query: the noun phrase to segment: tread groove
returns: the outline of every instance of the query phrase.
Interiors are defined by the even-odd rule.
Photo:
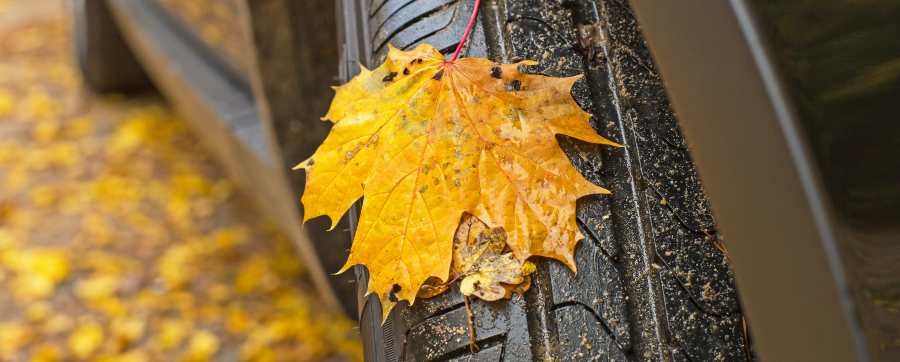
[[[427,2],[427,6],[411,8],[404,7],[385,20],[384,24],[377,28],[372,33],[372,41],[376,46],[372,49],[376,49],[376,53],[381,49],[385,47],[397,34],[415,24],[421,20],[425,19],[434,14],[449,9],[450,6],[458,7],[458,4],[452,4],[457,0],[419,0],[423,2]],[[412,9],[409,18],[404,20],[401,16],[407,14],[400,14],[406,9]],[[398,25],[390,24],[394,21],[404,21]]]
[[[579,217],[575,219],[579,227],[583,230],[587,232],[586,241],[588,237],[592,243],[598,246],[598,248],[606,257],[615,262],[618,262],[618,255],[612,255],[606,250],[600,246],[602,238],[598,235],[594,229],[587,226],[585,222]]]
[[[369,15],[370,17],[374,16],[387,2],[387,0],[374,0],[370,0],[368,7],[369,10],[370,8]],[[378,6],[372,6],[374,5],[376,1],[378,2]]]
[[[689,299],[694,306],[695,307],[706,314],[719,317],[724,317],[729,316],[735,313],[724,313],[711,311],[700,302],[696,298],[685,285],[687,283],[683,280],[673,272],[672,278],[678,281],[679,288],[683,290],[687,294]],[[666,260],[661,257],[656,251],[655,253],[658,260],[663,263],[663,267],[671,272],[673,270]]]
[[[465,305],[464,303],[460,303],[440,309],[422,320],[415,323],[409,326],[409,330],[413,330],[424,323],[425,323],[432,319],[435,319],[459,309]]]
[[[379,21],[374,22],[370,24],[377,26],[373,30],[372,35],[373,33],[373,42],[374,40],[374,35],[376,32],[381,30],[385,23],[389,20],[397,13],[416,1],[417,0],[405,0],[405,3],[400,3],[399,6],[392,7],[388,7],[385,11],[389,12],[386,15],[380,16],[379,12],[384,9],[385,5],[396,3],[389,0],[382,0],[382,3],[379,7],[379,9],[372,13],[371,18]]]
[[[449,352],[436,359],[429,360],[428,362],[445,362],[469,355],[473,352],[468,351],[470,346],[466,345],[462,347]],[[485,350],[498,345],[503,345],[506,335],[498,335],[476,341],[476,345],[478,346],[478,350]]]
[[[403,49],[408,49],[417,43],[421,41],[450,27],[457,18],[458,14],[458,7],[455,7],[449,21],[440,28],[433,31],[417,38],[413,40],[408,44],[403,46]],[[383,47],[379,47],[377,51],[381,51]]]
[[[561,309],[569,307],[579,307],[587,311],[602,327],[607,334],[613,339],[620,350],[624,351],[626,349],[621,346],[616,339],[615,334],[612,329],[608,326],[606,321],[591,307],[579,301],[573,301],[568,301],[556,304],[551,307],[551,312],[555,312]]]

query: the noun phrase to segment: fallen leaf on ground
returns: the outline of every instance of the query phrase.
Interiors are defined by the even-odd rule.
[[[17,297],[27,300],[43,298],[49,296],[60,282],[67,278],[70,272],[68,258],[63,250],[52,248],[36,248],[23,250],[11,250],[4,253],[0,264],[11,269],[16,272],[15,285],[15,292]]]
[[[193,326],[188,322],[172,319],[164,319],[159,323],[156,338],[156,344],[163,349],[171,349],[177,347],[181,342]]]
[[[194,333],[190,340],[188,350],[188,361],[204,361],[208,360],[215,355],[219,348],[220,343],[216,335],[207,331],[201,330]]]
[[[146,320],[142,318],[130,316],[113,320],[110,327],[112,336],[115,340],[119,351],[123,351],[129,347],[136,341],[142,338],[144,334],[146,326]]]
[[[54,345],[45,343],[37,346],[33,349],[32,356],[30,360],[32,362],[56,362],[61,360],[60,356],[61,354],[59,347]]]
[[[68,341],[69,347],[75,356],[81,359],[85,359],[94,353],[104,340],[104,334],[102,326],[96,322],[89,322],[77,328],[70,336]]]
[[[579,77],[558,78],[521,73],[519,67],[536,63],[498,64],[486,59],[466,58],[446,63],[442,54],[427,44],[408,52],[391,48],[384,64],[373,70],[364,69],[348,83],[339,87],[325,119],[334,123],[333,129],[313,156],[296,167],[307,172],[306,188],[302,197],[305,220],[324,215],[335,224],[352,204],[364,196],[360,219],[347,263],[341,271],[361,263],[369,269],[368,291],[377,293],[383,301],[413,301],[428,278],[449,281],[454,233],[464,212],[506,231],[508,247],[520,264],[533,255],[555,258],[575,270],[573,251],[581,236],[575,221],[575,200],[582,196],[609,192],[591,183],[578,173],[557,143],[556,135],[565,135],[589,142],[619,146],[597,134],[588,122],[590,116],[577,105],[569,92]]]
[[[32,339],[32,335],[26,325],[16,322],[4,322],[0,324],[0,356],[3,359],[11,359],[11,356]]]
[[[15,101],[14,103],[13,97],[10,93],[2,90],[0,90],[0,118],[9,116],[13,112]]]

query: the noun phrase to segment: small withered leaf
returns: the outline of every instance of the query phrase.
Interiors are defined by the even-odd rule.
[[[489,228],[483,221],[465,213],[454,237],[453,260],[451,267],[451,275],[456,279],[461,279],[460,290],[463,295],[474,296],[487,301],[493,301],[510,297],[513,292],[528,290],[530,283],[529,275],[535,271],[535,266],[531,261],[519,261],[507,247],[507,241],[506,234],[502,228]]]

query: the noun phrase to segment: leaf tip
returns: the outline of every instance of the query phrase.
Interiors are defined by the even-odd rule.
[[[602,144],[614,147],[621,148],[625,146],[621,144],[620,144],[605,137],[603,137],[601,136],[602,141],[604,141],[600,143]]]
[[[562,261],[573,273],[577,275],[578,271],[577,266],[572,253],[564,253],[566,254],[562,255],[563,260]]]
[[[325,215],[329,220],[329,225],[330,225],[327,230],[328,231],[333,231],[337,226],[340,219],[340,214],[336,217],[331,215]]]
[[[329,224],[328,231],[332,231],[339,224],[335,220],[340,221],[341,214],[337,214],[336,216],[327,213],[327,210],[316,209],[315,202],[309,202],[309,200],[304,200],[308,197],[309,193],[304,193],[301,199],[301,203],[304,207],[303,214],[303,224],[314,218],[321,216],[325,216],[328,220]]]
[[[302,219],[302,223],[304,223],[304,224],[314,217],[315,216],[310,213],[306,212],[306,210],[304,210],[304,214]],[[305,202],[304,204],[301,197],[301,204],[305,206],[306,206]]]
[[[296,170],[303,169],[308,171],[315,163],[314,159],[311,157],[299,163],[292,168],[292,170]]]
[[[382,327],[387,320],[391,312],[396,304],[396,302],[393,302],[382,296],[379,296],[379,300],[381,301],[382,307]]]
[[[396,58],[402,51],[389,42],[387,45],[388,47],[388,58],[391,59]]]
[[[353,261],[352,254],[350,257],[349,255],[347,262],[336,272],[330,275],[339,275],[344,273],[356,265],[358,265],[357,263]],[[371,292],[367,292],[368,295]]]

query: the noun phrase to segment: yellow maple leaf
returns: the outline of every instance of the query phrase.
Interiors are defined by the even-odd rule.
[[[522,73],[518,67],[536,63],[498,64],[486,59],[466,58],[449,62],[431,45],[422,45],[408,52],[391,48],[384,64],[373,70],[364,69],[346,85],[340,86],[324,119],[335,123],[331,132],[312,157],[295,167],[306,171],[307,183],[302,199],[305,220],[325,214],[334,224],[355,201],[365,197],[351,252],[343,271],[356,264],[364,264],[370,272],[369,290],[386,299],[414,301],[418,290],[429,277],[448,281],[454,231],[465,211],[494,227],[502,227],[508,235],[507,244],[519,262],[536,255],[558,259],[574,270],[573,248],[581,237],[575,221],[575,200],[581,196],[609,192],[585,180],[574,168],[556,141],[556,135],[567,135],[588,142],[619,146],[597,134],[589,124],[589,115],[576,104],[569,92],[579,77],[556,78]]]

